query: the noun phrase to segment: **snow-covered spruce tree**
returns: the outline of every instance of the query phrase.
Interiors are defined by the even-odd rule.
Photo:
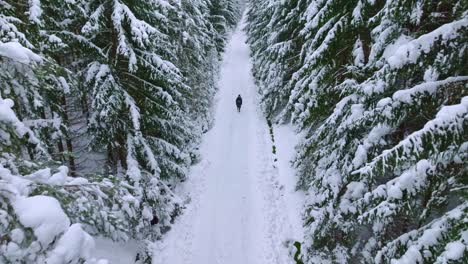
[[[293,1],[282,1],[276,2],[260,1],[251,4],[248,17],[249,23],[246,28],[249,33],[249,43],[251,46],[255,64],[253,71],[262,94],[263,107],[267,113],[273,114],[277,111],[282,110],[288,100],[290,91],[288,84],[292,74],[297,70],[303,41],[299,33],[302,28],[301,12],[306,6],[306,1],[300,0]],[[253,24],[257,26],[248,26]]]
[[[0,263],[9,263],[27,262],[34,263],[79,263],[89,257],[90,251],[93,247],[93,241],[91,237],[75,219],[71,220],[64,212],[63,207],[70,209],[67,204],[79,197],[83,203],[91,205],[101,198],[96,193],[105,193],[97,187],[90,187],[94,190],[84,195],[74,196],[72,200],[62,199],[58,200],[48,195],[39,195],[40,189],[46,190],[46,194],[57,191],[61,191],[73,196],[77,190],[82,190],[82,184],[88,184],[87,180],[67,177],[68,168],[63,166],[55,169],[56,173],[52,173],[51,167],[57,167],[49,155],[47,145],[36,135],[35,131],[44,132],[37,129],[37,125],[31,125],[32,120],[21,121],[15,110],[27,108],[28,104],[27,96],[21,100],[14,100],[2,97],[10,95],[14,97],[20,93],[14,93],[24,88],[26,96],[31,91],[38,91],[38,84],[43,84],[41,69],[51,67],[44,58],[23,46],[18,41],[26,43],[25,35],[12,24],[4,23],[2,29],[10,32],[11,39],[3,38],[0,44],[0,64],[2,70],[0,76],[0,85],[2,93],[0,97],[0,241]],[[9,21],[20,22],[10,17],[1,22]],[[64,185],[74,188],[73,192]],[[103,209],[96,206],[95,210],[99,211]],[[46,122],[43,120],[33,120],[37,122]],[[39,103],[46,102],[41,100],[36,107],[40,107]],[[20,37],[15,40],[14,36]]]
[[[125,238],[129,227],[120,212],[114,206],[123,200],[114,193],[129,192],[128,186],[120,187],[108,179],[87,179],[68,176],[68,168],[64,166],[57,167],[56,163],[49,158],[43,144],[30,128],[18,118],[14,111],[14,100],[0,98],[0,153],[0,223],[0,263],[16,263],[21,262],[58,264],[65,263],[80,263],[89,258],[94,244],[92,237],[84,229],[100,234],[104,234],[120,239]],[[9,56],[9,59],[33,66],[39,57],[30,50],[23,47],[16,47],[14,51],[7,49],[0,43],[0,49],[2,56]],[[32,162],[26,158],[24,146],[29,145],[36,159]],[[25,62],[28,57],[30,62]]]
[[[185,82],[192,88],[188,98],[189,106],[187,112],[202,131],[208,130],[213,119],[211,115],[211,108],[212,100],[216,91],[217,71],[219,57],[215,31],[209,20],[211,18],[209,6],[210,2],[206,0],[198,0],[200,1],[181,2],[179,13],[178,32],[174,34],[180,37],[173,39],[173,43],[177,48],[175,52],[177,60],[174,64],[179,65],[181,73],[186,77]]]
[[[174,54],[170,47],[169,33],[173,24],[169,19],[177,8],[155,1],[135,2],[115,1],[87,1],[83,8],[83,16],[85,20],[78,32],[58,32],[59,37],[65,36],[77,41],[72,45],[80,45],[88,54],[79,54],[81,62],[77,67],[85,84],[83,93],[87,99],[88,129],[91,147],[96,150],[106,150],[108,173],[117,175],[116,184],[128,185],[132,188],[115,193],[121,200],[117,205],[124,223],[126,238],[145,239],[158,239],[178,212],[178,204],[168,185],[184,178],[190,162],[188,145],[197,137],[185,111],[186,106],[185,97],[189,90],[177,68],[169,60],[174,60]]]
[[[219,53],[222,53],[224,50],[229,31],[234,25],[236,25],[241,16],[241,0],[208,0],[208,6],[210,15],[209,20],[214,30],[210,31],[215,41],[215,45]]]
[[[468,240],[466,230],[467,208],[466,195],[467,155],[467,72],[464,62],[467,58],[467,4],[463,1],[308,1],[308,8],[302,13],[304,43],[301,55],[301,68],[291,77],[289,102],[281,118],[291,115],[296,125],[307,134],[298,148],[299,152],[295,163],[300,178],[298,187],[308,193],[304,222],[307,229],[305,261],[309,263],[362,263],[445,263],[466,262]],[[253,21],[249,27],[255,30],[265,30],[264,25]],[[275,92],[283,88],[264,84],[268,89]],[[254,60],[268,59],[261,55]]]
[[[41,67],[33,69],[20,61],[6,63],[2,65],[3,85],[2,94],[14,101],[17,115],[33,130],[41,141],[45,144],[48,154],[52,156],[57,160],[67,161],[74,172],[73,158],[66,153],[63,140],[68,136],[68,125],[66,121],[66,107],[63,103],[64,96],[72,90],[75,84],[70,71],[57,64],[53,58],[43,54]],[[0,33],[4,47],[10,46],[10,51],[20,44],[26,47],[36,49],[52,45],[53,38],[43,38],[41,28],[44,22],[41,18],[41,10],[32,2],[28,5],[24,3],[12,1],[4,2],[4,11],[0,14],[2,29]],[[30,152],[30,159],[34,158]],[[9,60],[5,56],[3,60]]]
[[[116,188],[111,181],[104,179],[93,182],[89,179],[68,177],[68,167],[59,166],[63,157],[56,154],[63,130],[61,97],[68,92],[69,85],[66,78],[70,78],[69,72],[61,67],[51,58],[35,53],[31,50],[40,45],[39,38],[26,38],[36,30],[36,26],[26,27],[28,20],[22,20],[18,6],[2,2],[5,11],[0,14],[1,31],[0,52],[0,171],[0,262],[5,263],[29,262],[34,263],[77,263],[89,257],[90,250],[93,246],[92,238],[82,229],[98,230],[116,237],[126,236],[128,226],[122,225],[123,220],[114,209],[114,203],[122,203],[122,199],[114,201],[113,193],[125,191],[129,192],[128,187]]]
[[[64,1],[40,0],[34,1],[0,1],[1,73],[0,71],[1,96],[5,107],[0,113],[4,117],[1,130],[1,185],[0,204],[2,220],[0,246],[2,263],[24,260],[40,263],[77,263],[86,259],[92,242],[88,234],[105,236],[117,240],[135,239],[144,241],[159,238],[178,211],[178,203],[169,187],[186,177],[186,172],[191,162],[190,154],[209,118],[208,111],[214,91],[218,54],[213,50],[220,50],[225,46],[224,36],[240,14],[236,1],[226,1],[223,13],[226,24],[223,33],[214,30],[209,0],[194,3],[171,1],[110,1],[78,0]],[[50,228],[56,228],[46,240],[32,225],[49,221],[45,216],[37,215],[38,222],[32,223],[21,215],[34,213],[31,207],[16,210],[15,200],[24,200],[29,203],[44,202],[57,221],[51,221]],[[95,162],[91,170],[82,171],[82,164],[72,162],[77,155],[94,155],[92,152],[107,154],[107,164]],[[65,242],[72,241],[80,240],[72,253]],[[200,112],[200,124],[189,121]],[[12,107],[16,117],[16,125],[11,125]],[[150,262],[149,256],[142,256],[141,261]],[[200,97],[206,100],[201,104],[197,103]],[[69,168],[61,165],[68,161]],[[191,72],[196,67],[200,72]],[[74,128],[85,124],[85,128]]]

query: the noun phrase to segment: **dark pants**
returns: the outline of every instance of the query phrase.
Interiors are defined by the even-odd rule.
[[[238,113],[239,111],[240,113],[241,105],[242,104],[237,104]]]

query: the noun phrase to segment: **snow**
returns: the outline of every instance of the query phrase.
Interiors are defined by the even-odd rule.
[[[33,62],[41,62],[42,58],[38,55],[33,52],[29,49],[22,46],[20,43],[16,42],[7,42],[5,43],[0,43],[0,56],[3,56],[11,59],[17,62],[25,64],[29,64]]]
[[[62,209],[59,202],[53,197],[39,195],[25,198],[19,196],[17,200],[12,202],[13,207],[22,225],[33,229],[35,235],[44,248],[48,246],[57,236],[66,231],[70,224],[70,221]]]
[[[70,92],[70,87],[68,83],[64,77],[60,76],[58,79],[60,82],[62,86],[63,90],[65,94],[69,94]]]
[[[48,180],[48,183],[52,185],[63,185],[67,182],[68,178],[68,171],[69,171],[68,167],[64,166],[60,166],[58,169],[59,171],[51,176]]]
[[[389,65],[393,68],[400,68],[404,65],[411,63],[416,63],[419,57],[424,53],[429,52],[430,48],[435,44],[437,40],[441,39],[446,42],[447,42],[457,37],[460,31],[468,25],[468,18],[463,18],[463,19],[446,24],[429,33],[423,35],[418,38],[398,47],[394,52],[392,56],[388,57],[388,61]]]
[[[21,243],[24,239],[24,232],[20,229],[13,229],[10,234],[10,236],[13,242],[18,243],[16,244],[21,244]]]
[[[138,162],[134,156],[135,147],[134,146],[133,139],[134,138],[129,135],[128,134],[127,145],[127,149],[128,147],[127,154],[127,159],[126,157],[127,163],[127,169],[126,173],[133,181],[137,183],[140,181],[141,177],[141,173]]]
[[[139,131],[140,129],[140,115],[139,110],[134,100],[130,95],[126,94],[125,97],[125,102],[130,111],[132,120],[133,126],[136,131]]]
[[[376,157],[372,161],[365,166],[352,173],[370,173],[377,162],[385,159],[399,151],[406,151],[409,149],[419,148],[421,144],[421,138],[426,134],[440,133],[442,127],[455,126],[460,127],[468,111],[468,96],[466,96],[461,99],[461,104],[443,106],[436,115],[435,119],[428,121],[422,129],[414,132],[401,141],[395,146],[382,152],[383,153]]]
[[[362,7],[363,5],[361,1],[358,2],[360,3],[358,3],[353,11],[353,18],[355,21],[359,21],[362,20]]]
[[[458,221],[462,221],[464,216],[463,211],[467,209],[468,203],[465,202],[448,212],[443,216],[424,226],[417,230],[414,230],[404,234],[382,248],[377,254],[375,258],[376,263],[383,263],[383,257],[389,253],[393,256],[395,250],[401,245],[407,245],[408,249],[404,253],[399,259],[391,258],[391,264],[399,264],[422,263],[423,259],[421,253],[424,250],[438,245],[443,238],[448,237],[448,233],[453,232],[453,225]],[[461,244],[454,242],[450,242],[445,246],[445,250],[437,259],[435,263],[447,263],[447,259],[455,260],[463,249]],[[463,240],[468,231],[462,231],[461,235]]]
[[[410,37],[405,35],[402,35],[394,41],[394,43],[387,45],[383,53],[383,58],[384,58],[388,61],[390,57],[391,57],[395,54],[399,47],[402,47],[414,39]]]
[[[414,24],[419,25],[424,12],[423,7],[423,3],[418,1],[415,5],[415,6],[411,14],[411,19]]]
[[[160,37],[164,37],[164,35],[151,25],[143,20],[139,20],[127,5],[123,4],[119,1],[114,1],[113,8],[112,19],[113,25],[117,32],[119,44],[117,48],[119,54],[123,55],[129,59],[129,63],[128,68],[130,72],[135,72],[138,68],[138,61],[136,52],[131,44],[131,42],[126,33],[124,24],[125,25],[128,21],[131,35],[131,40],[144,49],[150,41],[150,37],[154,37],[158,33]],[[85,31],[90,30],[90,24],[87,23]]]
[[[49,255],[47,259],[46,263],[50,264],[54,264],[69,263],[74,260],[82,257],[86,259],[90,258],[91,249],[94,248],[94,240],[90,235],[83,231],[80,224],[72,224],[59,240],[56,247],[52,251]]]
[[[467,249],[467,246],[460,241],[456,241],[454,242],[448,243],[445,248],[444,257],[448,260],[457,260],[463,257],[464,253]]]
[[[41,22],[40,18],[42,14],[42,10],[40,4],[41,6],[40,0],[29,0],[29,20],[39,25],[41,24]]]
[[[138,246],[136,242],[131,240],[126,242],[114,242],[110,239],[99,237],[94,238],[95,243],[95,247],[91,251],[91,260],[103,260],[103,259],[107,260],[109,264],[125,264],[134,263],[138,250]]]
[[[357,66],[363,66],[363,65],[365,61],[365,57],[362,42],[359,38],[355,43],[353,53],[354,61],[354,65]]]
[[[51,185],[82,185],[90,183],[87,179],[79,177],[68,177],[69,168],[65,166],[59,166],[57,172],[53,174],[50,168],[41,169],[34,172],[28,175],[25,175],[24,178],[34,182],[46,184]]]
[[[429,121],[436,123],[436,121],[443,122],[443,121],[455,119],[457,117],[466,117],[466,113],[468,112],[468,96],[466,96],[461,99],[461,103],[456,105],[451,105],[442,107],[442,109],[437,113],[436,118],[434,121]],[[433,125],[436,126],[436,124],[433,124],[428,122],[428,123],[429,124],[425,126],[425,128],[430,126],[428,125]]]
[[[378,144],[382,138],[386,135],[391,132],[391,128],[389,126],[383,125],[378,125],[372,129],[365,139],[362,145],[359,145],[354,156],[353,161],[353,165],[356,169],[367,161],[367,157],[368,151],[372,146]]]
[[[77,178],[72,178],[72,179],[68,181],[66,185],[82,185],[89,184],[89,181],[87,179],[79,177],[75,177]]]
[[[5,122],[11,123],[15,123],[19,122],[19,121],[16,115],[12,109],[13,105],[14,107],[14,102],[10,99],[4,99],[0,98],[0,121]]]
[[[425,71],[424,76],[424,81],[428,82],[433,81],[437,81],[439,74],[436,69],[431,66]]]
[[[282,126],[276,127],[278,138],[278,157],[272,153],[272,143],[265,117],[260,112],[256,88],[250,72],[251,66],[245,34],[238,28],[227,48],[221,72],[220,89],[216,99],[217,103],[214,127],[204,137],[200,151],[203,160],[193,167],[187,181],[176,189],[176,193],[187,201],[183,216],[177,219],[172,229],[162,241],[155,242],[149,246],[154,253],[153,264],[209,264],[213,263],[236,264],[275,264],[285,264],[294,262],[286,245],[293,240],[302,241],[301,218],[299,214],[302,196],[294,191],[295,181],[289,162],[294,152],[295,136],[291,128]],[[238,94],[242,94],[244,103],[239,114],[235,107],[235,99]]]
[[[295,147],[299,144],[298,139],[302,138],[294,132],[294,128],[288,125],[279,125],[274,127],[275,141],[277,149],[277,154],[278,160],[276,164],[279,174],[279,180],[281,185],[284,186],[284,199],[288,213],[290,225],[290,233],[291,239],[298,241],[303,241],[304,234],[302,217],[303,207],[305,198],[305,194],[296,190],[296,186],[298,181],[295,170],[292,166],[292,161],[297,153]]]
[[[444,85],[454,82],[468,81],[468,76],[458,76],[456,77],[450,77],[444,80],[438,81],[428,81],[424,83],[420,84],[408,89],[399,90],[392,95],[392,100],[407,103],[412,103],[414,97],[420,94],[425,93],[434,94],[438,88]]]

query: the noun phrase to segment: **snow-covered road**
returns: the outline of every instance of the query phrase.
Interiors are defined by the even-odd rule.
[[[282,264],[293,263],[284,244],[287,239],[300,239],[300,223],[297,206],[299,202],[294,200],[292,173],[288,172],[288,162],[295,142],[285,138],[282,148],[287,154],[278,156],[280,160],[275,163],[269,131],[265,119],[258,108],[256,88],[250,71],[251,67],[248,47],[245,43],[246,37],[240,26],[233,36],[227,48],[221,72],[220,89],[218,93],[214,127],[205,135],[201,149],[202,161],[193,167],[188,181],[179,189],[180,195],[191,198],[183,215],[176,222],[172,229],[163,240],[154,244],[153,264]],[[244,102],[240,113],[236,111],[235,100],[238,94],[242,95]]]

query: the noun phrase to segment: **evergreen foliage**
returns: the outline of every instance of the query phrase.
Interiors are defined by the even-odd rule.
[[[153,0],[147,1],[105,0],[24,0],[18,1],[0,0],[0,249],[0,262],[13,263],[20,261],[39,263],[90,263],[89,250],[94,247],[91,235],[105,236],[119,242],[134,239],[141,242],[140,262],[150,263],[151,259],[145,248],[145,242],[161,238],[183,207],[171,189],[187,177],[188,168],[196,159],[196,148],[202,133],[208,129],[211,121],[210,108],[216,88],[218,62],[229,32],[240,18],[241,7],[238,1],[196,0],[192,1]],[[33,210],[38,202],[50,216],[41,214]]]
[[[373,1],[358,0],[350,1],[331,0],[277,1],[262,0],[250,2],[248,33],[254,59],[254,73],[261,90],[264,107],[268,115],[284,121],[291,120],[305,135],[294,163],[298,171],[298,189],[307,192],[303,223],[307,229],[305,263],[462,263],[468,260],[467,205],[467,144],[468,79],[467,65],[468,7],[466,1],[405,1],[401,0]]]

